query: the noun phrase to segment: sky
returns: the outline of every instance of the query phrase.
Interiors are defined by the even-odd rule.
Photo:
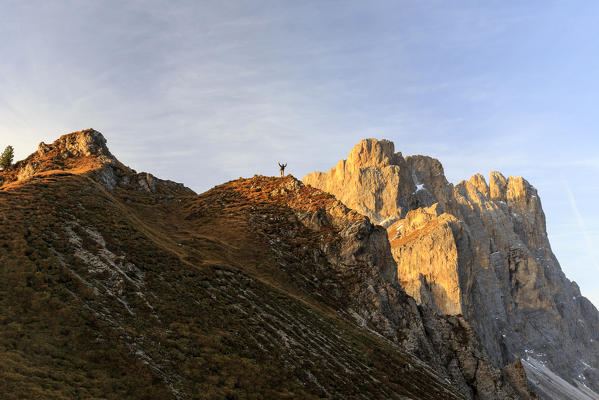
[[[0,1],[0,146],[13,145],[18,160],[35,151],[40,141],[51,142],[62,134],[91,127],[104,133],[113,154],[130,167],[185,184],[198,192],[235,178],[278,174],[277,160],[288,162],[288,171],[299,178],[315,170],[327,171],[361,139],[370,137],[391,139],[404,155],[425,154],[440,159],[450,182],[456,183],[478,172],[487,176],[491,170],[525,177],[538,189],[545,211],[551,244],[567,276],[578,282],[583,294],[599,306],[599,217],[596,211],[599,165],[599,2],[593,1],[334,1],[322,0],[224,1]]]

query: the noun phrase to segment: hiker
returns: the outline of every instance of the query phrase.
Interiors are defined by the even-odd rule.
[[[283,164],[282,165],[279,161],[278,163],[279,167],[280,167],[280,171],[281,177],[284,177],[284,170],[287,165],[287,163]]]

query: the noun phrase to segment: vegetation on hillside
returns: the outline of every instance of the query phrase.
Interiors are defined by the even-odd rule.
[[[251,208],[267,204],[269,218],[279,218],[289,205],[270,202],[256,193],[285,190],[280,179],[262,178],[233,182],[201,196],[157,196],[123,188],[111,193],[85,175],[58,173],[41,176],[0,191],[0,306],[4,311],[0,318],[0,389],[3,398],[172,398],[225,399],[356,397],[361,393],[370,393],[372,398],[389,398],[400,394],[429,399],[447,391],[424,370],[411,367],[411,359],[386,342],[352,326],[279,273],[266,244],[252,230],[247,217]],[[299,196],[295,206],[311,208],[331,198],[311,188],[303,189],[312,196]]]
[[[12,164],[14,157],[14,151],[13,147],[9,145],[9,147],[8,145],[0,156],[0,167],[4,170],[8,169]]]

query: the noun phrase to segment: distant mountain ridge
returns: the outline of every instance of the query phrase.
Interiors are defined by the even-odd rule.
[[[534,375],[531,365],[538,361],[574,385],[599,391],[599,314],[591,302],[582,296],[577,285],[566,278],[551,250],[546,231],[544,215],[537,190],[521,177],[505,177],[498,172],[491,172],[489,185],[480,173],[454,186],[445,179],[441,162],[423,155],[405,157],[395,152],[393,143],[387,140],[365,139],[351,150],[347,159],[340,161],[326,173],[316,172],[305,176],[302,182],[333,194],[347,206],[354,209],[386,227],[394,258],[398,265],[398,278],[403,288],[421,304],[427,304],[442,314],[463,315],[476,334],[494,365],[501,366],[519,358],[532,360],[524,366]],[[540,382],[536,391],[548,398],[587,398],[583,397],[559,397]]]

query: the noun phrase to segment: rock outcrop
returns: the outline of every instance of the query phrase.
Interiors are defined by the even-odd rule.
[[[170,193],[174,191],[189,194],[194,194],[191,190],[181,184],[166,180],[158,179],[148,173],[139,173],[123,164],[113,156],[107,146],[107,141],[101,133],[92,128],[63,135],[52,144],[40,143],[37,151],[24,160],[18,162],[5,172],[0,179],[0,186],[21,182],[35,177],[58,173],[86,174],[110,191],[116,188],[133,187],[143,192],[161,194]]]
[[[442,314],[462,315],[483,345],[485,352],[495,366],[505,366],[517,359],[533,357],[573,384],[585,385],[599,392],[599,313],[587,299],[581,296],[578,286],[565,277],[552,251],[546,234],[544,213],[536,189],[521,177],[505,177],[498,172],[491,172],[488,184],[480,173],[454,186],[447,181],[440,161],[424,156],[405,157],[394,151],[393,143],[385,140],[365,139],[352,149],[347,160],[342,160],[327,173],[317,172],[306,176],[302,182],[333,194],[346,205],[369,217],[372,221],[386,227],[394,258],[398,265],[398,279],[408,294]]]
[[[445,213],[439,215],[437,203],[435,205],[410,211],[405,218],[391,225],[388,230],[394,257],[399,262],[400,278],[400,283],[407,293],[421,303],[429,304],[438,312],[443,314],[454,315],[462,314],[461,292],[459,278],[458,249],[453,232],[460,229],[459,221],[452,215]]]

